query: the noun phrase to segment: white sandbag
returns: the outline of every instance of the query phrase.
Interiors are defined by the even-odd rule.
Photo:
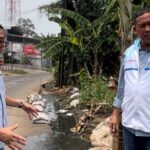
[[[42,99],[42,96],[37,93],[34,93],[30,95],[29,98],[29,103],[33,103],[34,101],[38,101]]]
[[[70,87],[66,89],[65,92],[65,93],[72,94],[73,94],[80,91],[79,90],[77,87]]]
[[[65,115],[70,117],[74,115],[73,113],[68,113]]]
[[[66,113],[70,110],[59,109],[61,110],[58,110],[58,113]]]
[[[34,116],[32,122],[35,123],[50,123],[49,118],[47,113],[42,112],[38,112],[38,114],[35,118]]]
[[[80,93],[78,92],[75,93],[70,96],[70,98],[71,100],[76,98],[80,96]]]
[[[72,91],[71,89],[69,93],[72,94],[77,93],[75,92],[79,92],[79,89],[77,87],[73,87]]]
[[[43,107],[40,105],[34,105],[34,109],[35,107],[39,112],[43,112],[44,111],[44,107]]]
[[[35,120],[34,119],[33,124],[50,124],[50,122],[45,120]]]
[[[43,101],[36,101],[32,103],[33,106],[38,105],[39,105],[43,107],[45,107],[45,102]]]
[[[48,100],[47,99],[42,98],[42,100],[44,103]]]
[[[72,101],[71,100],[70,105],[73,107],[77,107],[75,106],[79,105],[79,99],[76,99]]]

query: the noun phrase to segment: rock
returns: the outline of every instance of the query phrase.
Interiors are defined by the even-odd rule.
[[[71,107],[77,107],[75,106],[79,105],[79,99],[76,99],[70,102]]]
[[[71,100],[76,98],[80,96],[80,93],[78,92],[75,93],[70,96],[70,98]]]
[[[39,91],[39,94],[42,95],[47,95],[51,92],[46,91],[46,90],[41,88]]]
[[[52,81],[46,81],[41,84],[41,87],[45,89],[47,92],[50,88],[51,90],[54,86],[55,87],[56,84],[55,81],[51,80]]]
[[[95,148],[91,148],[87,150],[112,150],[108,148],[106,149],[107,148],[98,147],[93,147]]]
[[[48,83],[50,82],[46,81],[42,83],[41,86],[41,87],[45,88],[46,84],[50,84]]]
[[[105,121],[101,122],[93,131],[90,138],[92,145],[96,147],[100,147],[99,149],[105,148],[103,149],[105,150],[111,150],[112,148],[112,137],[110,133],[109,124],[110,117],[108,117]],[[91,149],[89,150],[93,150],[95,149]]]

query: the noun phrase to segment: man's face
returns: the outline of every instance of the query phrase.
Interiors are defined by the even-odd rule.
[[[137,35],[141,38],[143,46],[146,45],[150,45],[150,12],[149,12],[147,13],[146,13],[141,16],[140,16],[136,19],[135,30],[134,30]]]
[[[0,29],[0,53],[3,51],[4,47],[5,34],[5,33],[3,29]]]

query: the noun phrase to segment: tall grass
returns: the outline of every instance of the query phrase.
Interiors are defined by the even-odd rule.
[[[114,97],[115,92],[110,91],[107,86],[107,82],[103,80],[102,80],[101,76],[95,76],[97,77],[89,75],[85,70],[82,70],[79,75],[80,85],[80,92],[81,94],[80,99],[83,101],[95,101],[103,103],[108,103],[112,104]]]

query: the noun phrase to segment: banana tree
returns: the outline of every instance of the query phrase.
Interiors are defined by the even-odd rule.
[[[63,20],[57,16],[53,17],[51,17],[50,20],[58,23],[61,27],[63,29],[66,31],[66,35],[68,36],[50,36],[44,37],[42,38],[42,42],[37,46],[42,47],[48,47],[45,51],[45,57],[49,57],[53,60],[54,57],[56,62],[56,59],[58,62],[58,57],[62,50],[63,49],[66,60],[65,61],[65,66],[62,67],[65,67],[64,80],[65,80],[64,83],[66,83],[68,78],[72,72],[73,68],[73,63],[74,55],[78,49],[79,39],[74,36],[75,33],[74,32],[72,28],[68,23],[66,20]]]
[[[132,36],[133,38],[132,26],[131,21],[132,23],[131,19],[132,21],[132,5],[131,0],[118,0],[119,6],[119,10],[120,14],[119,12],[120,24],[121,33],[122,43],[121,54],[123,53],[126,48],[130,45],[133,39]]]
[[[90,12],[90,7],[88,7],[88,13],[81,14],[86,10],[82,11],[78,7],[84,2],[80,0],[78,1],[74,1],[74,5],[75,7],[73,11],[66,9],[51,7],[44,7],[49,15],[49,20],[59,24],[61,28],[65,31],[65,36],[48,38],[42,42],[42,44],[49,43],[49,47],[46,52],[44,56],[50,57],[57,56],[64,48],[65,58],[65,65],[64,63],[65,70],[69,70],[66,77],[73,73],[78,72],[84,67],[88,68],[90,73],[97,74],[104,70],[113,70],[114,67],[108,67],[110,66],[105,67],[105,64],[108,65],[108,61],[113,61],[110,63],[114,64],[112,53],[112,49],[117,42],[116,39],[116,30],[114,28],[118,22],[118,17],[116,12],[117,11],[117,5],[115,5],[117,0],[94,0],[89,3],[93,9]],[[111,26],[111,22],[115,22],[115,26]],[[110,60],[107,59],[109,54]],[[114,43],[110,42],[114,40]],[[111,32],[109,31],[112,27]],[[107,43],[107,39],[108,41],[110,44]],[[64,17],[67,18],[68,19],[64,19]],[[84,4],[84,6],[88,4]],[[113,9],[116,8],[116,10]],[[70,22],[71,19],[71,24]]]
[[[111,18],[110,12],[111,10],[114,6],[116,2],[116,0],[111,0],[110,4],[109,2],[109,6],[107,6],[103,12],[100,17],[92,22],[83,16],[76,12],[60,8],[50,8],[48,11],[49,14],[52,14],[64,16],[67,18],[71,18],[75,23],[75,29],[70,30],[70,26],[68,29],[68,25],[66,26],[65,24],[65,29],[62,25],[62,21],[57,16],[57,19],[53,17],[51,18],[50,16],[50,21],[54,21],[58,23],[60,26],[64,28],[67,33],[67,38],[68,36],[71,40],[72,38],[72,44],[78,46],[81,52],[87,51],[91,50],[93,54],[94,59],[94,63],[93,65],[94,67],[93,72],[94,74],[98,74],[99,70],[99,66],[98,55],[101,45],[103,42],[103,38],[101,39],[100,37],[103,30],[104,26],[106,26],[107,21]],[[54,47],[53,45],[52,48]],[[66,28],[67,26],[67,30]]]

